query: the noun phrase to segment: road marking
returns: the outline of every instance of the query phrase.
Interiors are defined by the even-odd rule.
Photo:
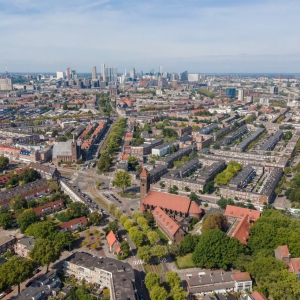
[[[143,261],[141,260],[134,260],[133,263],[133,265],[143,264]]]

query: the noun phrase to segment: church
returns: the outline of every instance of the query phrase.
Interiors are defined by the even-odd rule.
[[[158,226],[169,239],[171,243],[176,242],[180,242],[187,230],[188,223],[194,218],[200,219],[204,212],[199,207],[196,202],[192,201],[188,197],[171,194],[168,193],[150,190],[150,174],[145,168],[140,175],[140,212],[145,212],[147,211],[151,212]]]

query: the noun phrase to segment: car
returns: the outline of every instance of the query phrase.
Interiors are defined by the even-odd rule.
[[[33,281],[30,281],[26,283],[25,286],[26,287],[28,287],[32,285]]]
[[[42,270],[39,269],[37,269],[33,271],[33,274],[36,274],[40,272]]]

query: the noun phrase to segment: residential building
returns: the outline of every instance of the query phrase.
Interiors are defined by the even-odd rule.
[[[100,284],[101,287],[108,287],[110,291],[110,300],[122,300],[126,298],[126,300],[136,300],[137,298],[135,282],[135,277],[133,269],[128,263],[106,257],[107,258],[100,258],[87,253],[80,252],[76,252],[64,261],[63,269],[64,273],[70,276],[73,276],[79,280],[85,279],[87,282]]]
[[[257,291],[253,291],[250,296],[249,294],[247,300],[268,300],[263,294]]]
[[[88,221],[86,217],[84,216],[76,219],[74,219],[69,221],[58,225],[59,230],[63,232],[69,231],[73,231],[80,227],[86,226],[88,223]]]
[[[56,167],[49,166],[38,163],[31,162],[29,165],[29,168],[33,169],[41,174],[42,177],[48,180],[50,179],[54,179],[57,181],[60,177],[60,173],[57,169]]]
[[[199,174],[197,178],[197,180],[198,182],[203,184],[204,185],[213,179],[215,176],[226,168],[226,165],[224,161],[215,161],[210,165],[203,168]]]
[[[52,202],[33,208],[34,212],[39,216],[47,214],[53,213],[60,210],[64,208],[64,203],[62,200],[58,200],[53,202]]]
[[[50,193],[50,189],[48,183],[46,179],[40,179],[33,182],[27,183],[23,185],[7,190],[1,192],[0,205],[0,206],[7,207],[8,209],[10,201],[14,198],[19,195],[23,196],[25,200],[28,200]]]
[[[174,142],[170,142],[162,144],[153,148],[152,149],[152,155],[164,156],[170,152],[173,146],[174,146],[176,150],[178,150],[179,142],[177,141],[172,141]]]
[[[198,82],[199,78],[199,75],[197,74],[188,74],[188,81],[191,82]]]
[[[30,236],[25,236],[17,240],[17,242],[14,246],[14,250],[17,255],[24,258],[29,258],[29,252],[33,249],[35,241],[35,238]]]
[[[252,291],[252,281],[250,275],[246,272],[240,272],[234,273],[230,271],[226,272],[222,271],[204,271],[197,274],[187,274],[187,287],[189,296],[203,297],[205,295],[215,293],[238,292]]]
[[[5,91],[11,91],[13,89],[12,80],[9,78],[3,78],[5,79],[0,79],[0,90]]]
[[[97,73],[96,66],[93,66],[92,69],[92,80],[97,80]]]
[[[8,250],[13,249],[14,243],[15,245],[16,240],[15,236],[13,236],[4,231],[0,231],[0,255],[5,253]]]
[[[64,79],[64,72],[61,71],[57,71],[56,74],[56,78],[57,80]]]
[[[110,252],[116,253],[119,254],[122,252],[121,247],[121,245],[113,231],[110,231],[108,235],[106,237],[107,242],[109,246]]]
[[[47,273],[42,275],[41,275],[34,279],[34,282],[28,287],[23,290],[19,295],[11,297],[10,299],[15,300],[28,300],[28,299],[32,300],[47,299],[58,296],[60,291],[61,283],[56,270],[52,270]]]
[[[256,173],[255,169],[250,165],[246,165],[240,172],[238,172],[236,176],[231,179],[229,183],[229,187],[237,189],[238,188],[243,188],[255,177]]]

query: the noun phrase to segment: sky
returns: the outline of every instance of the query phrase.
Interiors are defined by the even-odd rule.
[[[102,61],[109,67],[117,67],[119,73],[134,67],[138,73],[142,69],[145,73],[152,69],[158,71],[159,65],[163,66],[163,71],[173,72],[208,73],[300,73],[300,0],[139,0],[0,0],[0,73],[5,71],[6,65],[9,72],[48,72],[65,71],[68,66],[80,72],[91,72],[92,66],[96,66],[99,73]]]

